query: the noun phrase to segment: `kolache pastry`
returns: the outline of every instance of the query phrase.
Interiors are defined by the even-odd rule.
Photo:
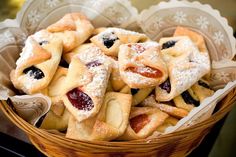
[[[153,107],[157,108],[166,113],[169,115],[170,115],[178,119],[179,119],[183,118],[187,116],[189,112],[184,109],[183,109],[176,107],[172,101],[168,102],[158,102],[155,100],[155,96],[153,95],[151,95],[145,99],[141,104],[142,106],[147,107]]]
[[[191,87],[195,83],[203,76],[210,72],[210,61],[209,57],[208,52],[200,52],[197,46],[193,43],[189,37],[185,36],[178,37],[161,38],[160,43],[162,48],[161,52],[164,60],[167,63],[169,76],[167,80],[158,86],[156,88],[156,101],[169,101]]]
[[[123,80],[129,87],[134,88],[144,88],[153,87],[162,83],[167,79],[168,75],[167,67],[165,62],[162,59],[160,51],[160,46],[158,43],[154,42],[147,42],[143,43],[140,43],[124,44],[120,46],[119,54],[118,58],[120,74]]]
[[[10,78],[14,86],[18,89],[29,95],[39,93],[46,95],[51,99],[52,104],[50,110],[44,118],[39,128],[66,132],[66,137],[79,140],[100,141],[123,140],[133,140],[156,137],[158,135],[165,133],[166,129],[171,126],[175,126],[179,120],[187,116],[192,109],[199,106],[206,98],[214,94],[214,91],[209,87],[209,82],[205,80],[205,76],[210,73],[210,60],[203,36],[189,29],[181,27],[177,27],[172,37],[161,38],[159,42],[152,41],[144,34],[131,31],[119,28],[103,27],[95,29],[89,20],[83,15],[79,13],[71,13],[64,15],[60,20],[44,29],[28,37],[19,58],[16,63],[16,68],[10,72]]]
[[[105,96],[103,104],[97,116],[93,117],[92,117],[81,122],[76,121],[72,116],[70,120],[66,137],[75,139],[84,140],[98,140],[109,141],[115,139],[120,136],[124,133],[127,127],[129,120],[130,111],[131,107],[132,97],[130,94],[124,94],[116,92],[108,92]]]
[[[144,42],[150,39],[144,34],[139,33],[122,29],[120,28],[108,28],[103,31],[101,29],[97,31],[101,33],[99,33],[95,36],[90,39],[92,43],[93,43],[99,47],[106,55],[111,56],[118,56],[119,46],[123,44],[132,43]]]
[[[11,71],[10,77],[13,84],[16,88],[21,90],[28,94],[33,94],[39,92],[48,86],[53,76],[56,71],[61,58],[62,50],[62,41],[54,36],[55,35],[45,30],[41,30],[33,35],[29,36],[25,42],[25,46],[22,51],[19,58],[16,62],[16,69]]]
[[[133,107],[131,110],[131,111],[129,119],[129,124],[124,134],[117,139],[120,140],[131,140],[142,139],[147,137],[151,135],[157,128],[163,124],[165,120],[168,116],[169,115],[161,111],[157,108],[151,107]]]
[[[94,116],[97,114],[102,104],[107,85],[109,78],[111,70],[111,65],[109,61],[97,46],[92,46],[77,55],[74,56],[70,64],[63,88],[64,90],[63,101],[66,107],[71,113],[74,117],[79,122]]]
[[[47,27],[47,29],[48,31],[53,33],[59,38],[63,41],[63,52],[66,53],[71,51],[75,48],[83,43],[92,35],[94,28],[90,21],[88,20],[86,16],[80,13],[68,13],[58,21],[55,23]]]

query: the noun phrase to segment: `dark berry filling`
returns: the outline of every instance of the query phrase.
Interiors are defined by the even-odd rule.
[[[114,32],[113,32],[109,35],[107,35],[103,37],[103,41],[104,45],[108,48],[112,47],[115,41],[119,39],[119,38],[115,36]]]
[[[171,40],[166,42],[162,45],[162,49],[166,49],[172,47],[176,44],[177,41]]]
[[[192,104],[197,107],[198,106],[200,105],[200,102],[196,100],[192,97],[188,91],[184,91],[181,95],[185,102],[185,103],[190,104]]]
[[[157,78],[162,77],[163,74],[162,73],[160,70],[156,69],[146,66],[147,67],[130,67],[126,69],[129,71],[133,71],[131,72],[137,73],[145,77],[153,78]]]
[[[39,42],[40,47],[41,46],[45,44],[48,44],[50,42],[48,41],[44,41],[46,40]]]
[[[43,79],[41,78],[45,77],[44,73],[39,69],[34,66],[30,66],[32,67],[26,68],[23,72],[23,73],[28,74],[35,79]]]
[[[131,94],[134,95],[137,93],[138,93],[139,89],[131,88]]]
[[[80,90],[81,89],[76,88],[70,91],[66,94],[68,98],[72,105],[78,109],[79,110],[89,111],[93,109],[94,105],[92,99],[85,93]]]
[[[101,65],[103,63],[101,63],[97,60],[90,62],[85,65],[89,68],[92,67],[96,67]]]
[[[142,129],[146,126],[145,125],[149,123],[150,121],[149,117],[147,116],[149,115],[143,114],[141,115],[137,115],[139,116],[134,117],[131,119],[130,120],[130,125],[132,129],[133,129],[135,133],[137,133]]]
[[[166,80],[166,81],[159,85],[160,88],[167,91],[167,93],[170,93],[171,89],[171,86],[169,78]]]
[[[209,85],[206,83],[200,80],[199,79],[198,83],[200,86],[210,89]]]

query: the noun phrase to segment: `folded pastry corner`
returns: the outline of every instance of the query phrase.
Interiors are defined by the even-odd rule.
[[[157,108],[151,107],[133,107],[131,110],[130,116],[129,119],[129,124],[124,134],[117,139],[120,140],[130,140],[143,139],[153,134],[153,133],[157,128],[163,124],[165,120],[168,116],[169,115],[161,111]]]
[[[103,29],[99,31],[100,33],[90,39],[92,43],[93,43],[99,47],[106,55],[113,56],[118,56],[119,47],[121,44],[134,43],[140,42],[144,42],[148,40],[148,37],[144,34],[139,33],[122,29],[120,28],[106,28],[108,29]]]
[[[110,60],[106,60],[106,56],[100,51],[100,49],[95,46],[92,46],[77,55],[73,57],[69,67],[68,73],[64,85],[64,92],[63,101],[68,109],[75,118],[79,122],[96,115],[100,109],[107,86],[111,70],[111,65],[109,61]]]
[[[180,108],[175,107],[173,103],[172,102],[160,103],[156,102],[155,97],[154,95],[151,95],[142,102],[141,105],[145,107],[153,107],[157,108],[166,113],[178,119],[180,119],[187,116],[189,112],[187,110]]]
[[[182,36],[180,37],[161,38],[160,43],[162,47],[161,53],[168,67],[169,78],[164,82],[160,85],[156,87],[156,100],[161,101],[169,101],[191,87],[195,83],[202,77],[206,74],[210,72],[210,61],[208,52],[200,52],[195,44],[191,40],[188,36]]]
[[[115,139],[123,134],[127,127],[130,113],[132,98],[132,96],[128,94],[124,94],[115,92],[108,92],[105,96],[103,105],[102,106],[98,114],[95,116],[91,118],[85,120],[81,122],[76,121],[75,119],[70,121],[68,128],[67,134],[66,136],[70,138],[82,140],[90,140],[109,141]]]
[[[28,94],[33,94],[39,92],[48,86],[56,70],[61,58],[62,50],[62,41],[54,36],[53,34],[46,31],[46,30],[42,30],[30,36],[26,39],[25,46],[22,51],[19,58],[16,63],[16,69],[10,73],[10,77],[13,84],[16,88],[21,90]]]
[[[81,44],[85,41],[92,35],[94,28],[93,26],[86,16],[80,13],[68,13],[58,21],[55,23],[47,27],[47,30],[50,32],[54,33],[58,38],[62,39],[63,43],[63,48],[64,52],[69,52]]]
[[[118,57],[119,67],[121,77],[126,84],[131,88],[146,88],[153,87],[160,84],[166,80],[168,76],[168,72],[167,69],[166,64],[162,59],[160,52],[160,46],[158,43],[154,42],[146,42],[144,43],[136,43],[124,44],[120,46],[119,55]]]

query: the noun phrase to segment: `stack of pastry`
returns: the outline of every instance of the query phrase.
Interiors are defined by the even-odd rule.
[[[210,61],[206,46],[203,37],[197,33],[182,27],[177,27],[173,37],[161,38],[159,42],[152,41],[144,34],[126,30],[119,28],[99,28],[95,29],[89,20],[83,15],[79,13],[73,13],[65,15],[62,19],[46,28],[28,37],[19,59],[16,61],[16,69],[12,70],[10,75],[13,85],[18,89],[27,94],[41,93],[46,95],[51,98],[52,104],[51,109],[45,117],[40,127],[44,129],[54,129],[60,131],[66,131],[66,137],[81,140],[130,140],[147,138],[155,132],[163,133],[167,127],[176,125],[179,120],[187,115],[194,107],[198,107],[205,98],[211,96],[213,93],[205,76],[210,73]]]

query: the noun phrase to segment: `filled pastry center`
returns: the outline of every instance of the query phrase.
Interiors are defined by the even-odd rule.
[[[146,126],[145,125],[149,123],[150,121],[150,120],[147,114],[141,114],[143,115],[139,115],[130,119],[130,125],[132,129],[133,129],[135,133],[137,133],[142,129]]]
[[[49,41],[44,40],[40,42],[39,43],[40,47],[41,46],[49,43]]]
[[[138,93],[139,89],[131,88],[131,94],[134,95]]]
[[[175,45],[177,41],[171,40],[166,42],[162,45],[162,49],[165,49],[175,46]]]
[[[137,53],[139,54],[145,51],[146,50],[145,47],[142,46],[137,44],[135,45],[133,45],[129,44],[128,47],[129,47]]]
[[[102,65],[102,63],[101,63],[97,60],[90,62],[85,65],[89,68],[94,67],[96,67]]]
[[[162,73],[160,70],[156,69],[146,66],[147,67],[130,67],[126,69],[129,71],[133,71],[131,72],[137,73],[145,77],[153,78],[157,78],[162,77],[163,74]]]
[[[29,77],[33,77],[33,78],[38,80],[43,78],[44,76],[45,78],[44,72],[43,74],[42,70],[39,69],[34,66],[30,66],[32,67],[26,68],[23,72],[23,73],[28,74],[31,76]]]
[[[115,41],[119,39],[115,34],[116,33],[112,32],[108,34],[103,36],[103,44],[108,48],[112,47]]]
[[[82,92],[79,88],[76,88],[70,91],[66,94],[69,100],[73,106],[80,110],[89,111],[93,109],[94,105],[92,100],[86,93]]]
[[[188,91],[184,91],[181,95],[184,100],[187,104],[192,104],[197,107],[198,105],[199,107],[200,103],[199,101],[194,99]]]
[[[167,93],[170,93],[171,89],[171,86],[169,78],[167,80],[158,86],[160,87],[160,88],[164,90],[166,90]]]

